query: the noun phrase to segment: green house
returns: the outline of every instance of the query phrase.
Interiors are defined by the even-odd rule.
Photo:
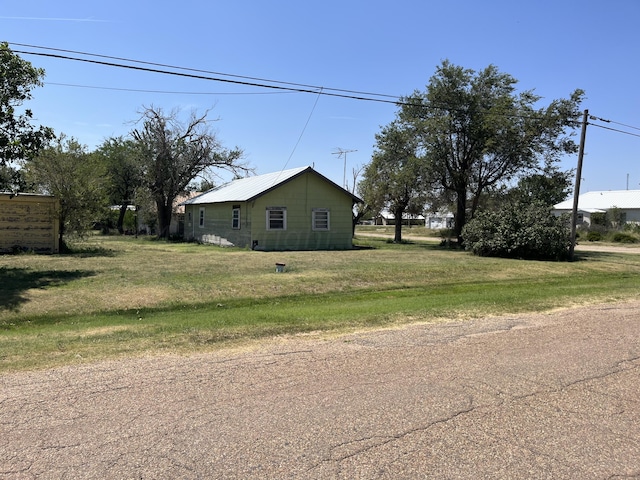
[[[239,179],[211,190],[184,202],[185,210],[184,239],[226,246],[250,247],[257,250],[277,251],[286,250],[311,250],[352,249],[353,230],[352,226],[353,204],[362,201],[350,192],[334,183],[308,166],[263,175]]]

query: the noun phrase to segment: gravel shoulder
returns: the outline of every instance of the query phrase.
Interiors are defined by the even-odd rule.
[[[640,254],[640,245],[636,244],[604,244],[593,242],[588,242],[586,243],[578,243],[575,248],[576,251],[591,251],[617,253]],[[440,238],[417,235],[412,234],[411,231],[403,231],[402,239],[421,241],[436,243],[440,243]],[[393,239],[393,234],[366,232],[357,232],[356,236],[366,237],[389,238]]]

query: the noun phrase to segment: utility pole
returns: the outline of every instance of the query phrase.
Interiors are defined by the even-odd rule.
[[[573,207],[571,219],[571,241],[569,253],[569,257],[572,262],[574,259],[574,254],[576,239],[576,225],[578,217],[578,202],[579,198],[583,159],[587,125],[588,125],[588,109],[585,109],[583,115],[582,127],[577,166],[575,183]]]
[[[343,188],[347,189],[346,180],[346,170],[347,154],[352,152],[356,152],[358,150],[345,150],[341,148],[336,148],[332,154],[338,156],[338,158],[344,158],[343,184]]]

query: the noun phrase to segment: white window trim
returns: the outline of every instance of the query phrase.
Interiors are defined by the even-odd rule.
[[[200,207],[199,210],[199,228],[204,228],[205,226],[205,207]]]
[[[266,207],[266,230],[271,230],[280,231],[287,230],[287,207]],[[270,215],[270,211],[283,211],[283,228],[271,228]]]
[[[240,207],[233,207],[232,210],[232,229],[235,230],[240,230],[241,228],[241,211]],[[237,219],[237,225],[234,224]],[[237,218],[236,215],[236,211],[237,213]]]
[[[330,231],[330,210],[327,208],[313,208],[312,211],[312,231]],[[320,212],[326,214],[326,218],[327,224],[326,228],[319,228],[316,223],[316,214]]]

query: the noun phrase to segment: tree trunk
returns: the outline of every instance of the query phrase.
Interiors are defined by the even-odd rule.
[[[454,233],[457,239],[458,245],[462,245],[462,237],[461,233],[466,221],[466,190],[462,191],[458,191],[457,194],[456,210],[455,223]]]
[[[125,215],[128,207],[129,206],[125,203],[120,206],[119,215],[117,222],[117,229],[120,234],[124,234],[124,229],[123,227]]]
[[[67,246],[64,240],[65,227],[64,226],[65,223],[63,218],[60,218],[59,221],[58,242],[58,249],[59,253],[66,253],[67,251]]]
[[[394,243],[402,243],[402,217],[405,209],[397,209],[393,212],[395,217],[394,239]]]
[[[158,218],[158,238],[168,239],[169,237],[170,224],[172,216],[172,204],[166,205],[165,206],[164,202],[157,202]]]

